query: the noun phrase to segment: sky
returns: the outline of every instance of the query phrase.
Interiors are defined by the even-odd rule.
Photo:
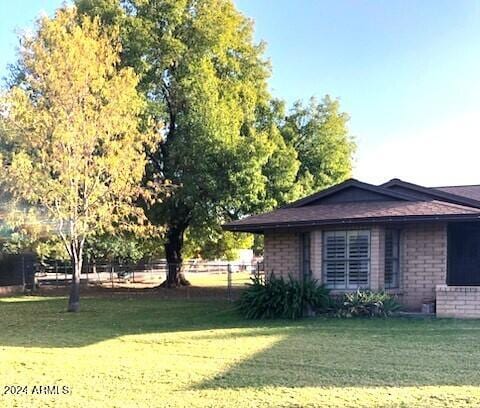
[[[319,98],[326,94],[339,98],[342,109],[350,115],[349,129],[358,144],[353,173],[354,177],[367,182],[380,183],[394,177],[429,186],[469,184],[480,184],[480,1],[470,0],[369,0],[233,0],[240,10],[255,21],[255,39],[267,42],[266,55],[272,63],[271,92],[290,103],[298,99],[307,100],[312,96]],[[50,13],[63,2],[56,0],[18,0],[14,2],[3,1],[0,21],[0,76],[6,75],[6,64],[15,59],[16,30],[28,28],[40,11]]]

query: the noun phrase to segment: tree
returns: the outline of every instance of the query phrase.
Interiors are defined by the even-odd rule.
[[[165,131],[157,143],[157,148],[149,152],[148,179],[169,182],[174,187],[148,213],[152,223],[166,226],[165,253],[169,266],[167,287],[186,283],[181,273],[185,232],[190,228],[192,237],[195,229],[215,231],[225,218],[251,212],[254,206],[260,206],[265,195],[265,180],[262,169],[275,146],[268,134],[257,126],[257,110],[269,101],[266,82],[269,72],[268,65],[262,58],[263,46],[253,44],[252,23],[237,11],[231,2],[226,0],[195,0],[127,1],[120,3],[113,1],[84,0],[78,2],[79,8],[87,13],[100,16],[105,23],[113,22],[123,27],[124,64],[135,68],[142,78],[139,88],[149,100],[150,113]]]
[[[118,68],[121,49],[114,30],[104,31],[98,19],[78,16],[75,8],[67,7],[58,10],[54,18],[43,17],[38,20],[35,34],[22,40],[17,71],[21,73],[16,85],[4,93],[0,102],[0,141],[3,147],[2,158],[3,171],[2,181],[15,200],[31,207],[27,213],[34,213],[45,228],[55,233],[61,240],[70,257],[73,267],[72,285],[67,311],[79,311],[80,274],[82,267],[85,242],[90,236],[144,223],[144,214],[139,207],[132,205],[142,191],[139,187],[145,171],[144,145],[150,142],[150,132],[139,132],[139,117],[145,106],[136,89],[139,80],[131,68]]]
[[[148,153],[147,180],[171,183],[168,195],[160,195],[160,202],[150,208],[148,215],[152,222],[166,227],[164,248],[169,267],[167,286],[187,284],[181,273],[185,238],[189,240],[189,248],[206,248],[211,253],[212,245],[225,251],[237,241],[219,236],[221,223],[253,213],[267,210],[309,192],[315,187],[346,175],[342,170],[325,179],[311,171],[322,170],[312,165],[302,167],[301,158],[307,160],[308,152],[316,149],[294,140],[295,116],[301,116],[313,124],[318,118],[310,110],[294,112],[285,119],[284,104],[271,98],[267,90],[269,67],[263,56],[264,45],[253,43],[253,23],[236,10],[231,0],[77,0],[78,9],[91,16],[99,16],[105,25],[120,26],[123,46],[122,63],[133,68],[141,78],[139,89],[149,102],[149,111],[164,132],[157,140],[156,148]],[[310,145],[323,138],[316,130],[302,129]],[[323,163],[328,170],[345,164],[330,162],[331,154]],[[351,153],[343,156],[348,162],[345,167],[350,168]]]
[[[220,226],[217,231],[210,230],[210,234],[206,234],[200,229],[191,229],[186,232],[184,252],[185,256],[189,258],[196,258],[200,257],[203,259],[225,259],[231,261],[237,260],[240,249],[252,249],[253,243],[253,234],[237,234],[226,231],[222,231]],[[191,233],[198,234],[197,236],[190,236]]]
[[[163,256],[163,253],[155,252],[159,250],[158,241],[159,238],[153,235],[145,236],[127,233],[108,234],[98,235],[93,237],[86,243],[85,252],[87,257],[94,266],[97,260],[104,260],[112,261],[117,260],[123,262],[137,262],[141,260],[146,260],[154,256]]]
[[[300,165],[295,182],[303,186],[308,193],[333,185],[349,177],[352,171],[352,157],[356,146],[349,133],[347,125],[350,117],[345,113],[340,111],[340,102],[326,95],[319,104],[315,98],[311,98],[309,103],[306,107],[299,101],[295,103],[284,122],[280,124],[281,132],[286,143],[295,149]]]

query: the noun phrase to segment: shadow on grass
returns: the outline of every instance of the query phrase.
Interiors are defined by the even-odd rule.
[[[211,378],[196,385],[193,389],[198,390],[279,387],[382,387],[455,386],[480,386],[480,350],[478,343],[480,336],[480,321],[426,320],[403,319],[382,320],[355,320],[315,319],[317,324],[277,330],[277,334],[284,334],[283,338],[267,349],[250,356]]]
[[[138,296],[130,297],[124,296],[110,297],[84,296],[81,301],[81,312],[74,314],[66,312],[67,297],[26,297],[0,299],[0,346],[56,348],[54,347],[82,347],[120,336],[136,334],[184,332],[206,330],[243,328],[259,328],[258,322],[243,320],[235,310],[233,303],[222,300],[165,299],[153,296]],[[276,322],[268,326],[283,328],[282,322]]]
[[[153,297],[119,298],[91,297],[83,299],[82,310],[78,315],[64,312],[66,298],[23,298],[0,301],[0,346],[53,348],[86,346],[121,336],[157,333],[180,333],[197,332],[191,341],[234,339],[242,356],[242,339],[263,336],[274,336],[279,339],[266,349],[242,360],[238,359],[222,372],[194,386],[193,390],[277,387],[330,387],[456,385],[480,385],[480,346],[480,322],[426,319],[346,320],[320,318],[297,321],[245,321],[233,309],[232,304],[224,301],[166,300]],[[228,329],[221,332],[215,329]]]

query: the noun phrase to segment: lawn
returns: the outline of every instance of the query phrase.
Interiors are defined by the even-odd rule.
[[[71,393],[64,395],[0,395],[0,407],[83,407],[252,406],[336,406],[340,407],[403,406],[480,406],[480,321],[465,321],[418,319],[362,320],[310,319],[294,322],[246,321],[237,315],[229,303],[219,300],[169,300],[138,296],[131,298],[119,295],[115,298],[85,298],[79,315],[64,313],[65,298],[21,297],[0,300],[0,386],[15,385],[57,385],[70,387]]]

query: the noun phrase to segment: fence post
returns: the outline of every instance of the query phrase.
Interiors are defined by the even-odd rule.
[[[110,272],[111,286],[113,290],[114,287],[113,275],[114,269],[114,265],[113,262],[111,265]]]
[[[56,287],[58,290],[58,283],[59,285],[58,278],[58,262],[59,261],[55,260],[55,266],[56,282]]]
[[[231,291],[232,287],[232,273],[231,264],[229,263],[227,267],[227,282],[228,288],[227,286],[228,300],[231,301],[232,299],[232,295]]]
[[[22,253],[21,259],[22,277],[22,281],[23,291],[25,294],[26,288],[26,284],[25,267],[25,261],[24,256]]]

